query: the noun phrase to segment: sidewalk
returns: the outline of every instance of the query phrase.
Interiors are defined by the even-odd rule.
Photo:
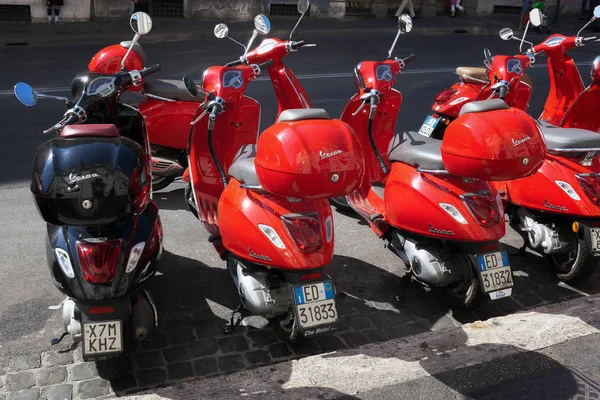
[[[132,36],[128,20],[108,20],[56,25],[42,24],[0,24],[0,45],[29,45],[85,43],[102,41],[107,43],[126,40]],[[465,18],[443,16],[432,18],[418,18],[414,20],[411,35],[461,34],[496,34],[504,27],[518,28],[518,16],[511,15],[489,17],[469,16]],[[326,19],[308,18],[302,21],[295,34],[296,38],[318,35],[331,35],[391,33],[397,31],[397,20],[393,18],[380,19],[348,17],[343,19]],[[164,42],[186,40],[196,41],[209,40],[217,40],[213,34],[215,24],[222,21],[155,19],[152,32],[144,38],[144,42]],[[573,15],[564,15],[558,24],[552,27],[554,32],[560,32],[564,34],[574,34],[583,26],[583,22]],[[296,21],[294,18],[271,18],[272,26],[271,37],[287,38]],[[227,22],[232,38],[246,38],[253,29],[252,21]]]

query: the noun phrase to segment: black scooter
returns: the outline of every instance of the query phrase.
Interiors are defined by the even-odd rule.
[[[85,72],[76,76],[72,83],[72,101],[66,98],[39,94],[22,81],[15,86],[14,93],[24,105],[34,106],[39,98],[52,98],[66,101],[69,108],[62,120],[44,133],[56,133],[56,137],[41,145],[35,155],[31,188],[40,214],[47,223],[46,258],[55,286],[68,297],[62,303],[63,320],[65,331],[61,338],[52,340],[52,344],[58,343],[69,333],[74,342],[83,342],[83,356],[85,360],[101,359],[120,354],[124,347],[124,332],[127,327],[137,339],[144,339],[158,322],[156,309],[149,294],[141,286],[154,275],[162,250],[162,226],[156,203],[151,198],[151,169],[149,143],[143,117],[135,108],[119,102],[122,92],[132,85],[141,85],[143,77],[160,70],[160,65],[138,71],[125,69],[114,75]],[[151,19],[146,13],[138,12],[131,17],[131,26],[136,33],[134,43],[151,29]]]

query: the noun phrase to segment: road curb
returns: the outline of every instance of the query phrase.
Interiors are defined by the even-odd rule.
[[[164,398],[185,398],[192,393],[194,398],[208,398],[218,386],[220,399],[239,398],[240,393],[265,395],[277,393],[280,398],[286,398],[286,391],[314,388],[330,390],[336,393],[352,395],[387,386],[399,384],[519,354],[540,350],[578,338],[600,333],[600,294],[541,307],[528,311],[471,323],[458,328],[453,328],[406,337],[308,357],[252,370],[187,383],[176,388],[159,389],[152,392]]]

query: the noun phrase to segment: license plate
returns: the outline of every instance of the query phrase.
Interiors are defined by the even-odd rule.
[[[121,321],[117,320],[118,321],[109,321],[93,323],[83,323],[83,354],[88,356],[95,355],[101,355],[114,353],[118,353],[122,351],[122,332]]]
[[[423,124],[418,132],[418,133],[427,137],[430,137],[433,132],[439,121],[439,119],[432,116],[427,116]]]
[[[477,255],[478,271],[479,271],[484,292],[488,293],[512,287],[513,285],[511,269],[507,253],[504,251],[499,252],[489,253]],[[504,290],[505,292],[491,299],[506,297],[511,294]]]
[[[590,228],[592,253],[593,252],[594,253],[600,252],[600,228]]]
[[[299,329],[309,334],[323,333],[313,329],[306,331],[308,329],[320,326],[334,323],[338,321],[338,315],[334,298],[335,294],[334,287],[331,281],[326,281],[298,286],[294,286],[293,291]]]

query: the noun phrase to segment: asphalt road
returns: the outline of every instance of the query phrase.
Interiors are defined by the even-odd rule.
[[[46,266],[43,247],[45,226],[35,209],[29,190],[31,163],[36,148],[47,139],[40,133],[60,119],[65,108],[61,103],[42,99],[35,108],[28,108],[19,103],[10,92],[17,81],[26,81],[36,89],[49,88],[50,94],[67,95],[71,77],[85,69],[94,52],[111,43],[95,44],[0,48],[0,136],[4,144],[0,148],[0,250],[0,352],[29,352],[47,348],[47,341],[57,333],[59,314],[48,310],[48,306],[58,303],[62,297],[52,284]],[[201,301],[200,307],[223,319],[235,305],[235,292],[226,275],[223,264],[207,241],[207,235],[200,225],[185,209],[181,186],[174,186],[154,195],[161,208],[165,228],[166,276],[155,278],[158,304],[172,301],[174,318],[183,321],[189,316],[190,302]],[[394,55],[403,57],[413,53],[418,57],[397,80],[396,87],[405,95],[396,130],[417,129],[429,111],[434,95],[457,80],[452,71],[459,65],[482,66],[483,48],[488,45],[493,54],[517,52],[517,42],[503,42],[496,36],[427,36],[405,35],[399,41]],[[303,37],[319,46],[303,49],[286,60],[307,90],[314,106],[326,108],[332,115],[340,115],[347,101],[355,90],[351,75],[353,67],[360,61],[384,59],[393,38],[387,35],[358,35],[341,37]],[[402,274],[400,261],[383,248],[382,243],[354,219],[336,213],[336,272],[341,280],[355,281],[362,276],[363,282],[386,285],[387,293],[394,293],[394,280],[387,279]],[[158,76],[165,78],[179,78],[183,73],[198,79],[207,66],[226,63],[240,56],[240,48],[230,41],[197,43],[176,42],[144,46],[150,63],[161,63],[163,70]],[[276,114],[276,102],[269,80],[254,82],[247,92],[262,104],[262,129],[271,124]],[[529,71],[535,86],[530,112],[539,116],[549,86],[544,60],[540,58],[539,65]],[[585,82],[589,82],[589,66],[599,49],[590,47],[572,51]],[[216,283],[225,285],[223,297],[204,298],[200,290],[195,298],[185,293],[199,287],[208,287]],[[393,300],[393,296],[382,297],[379,287],[373,286],[359,290],[355,295],[365,299],[375,299],[384,306]],[[510,231],[505,241],[518,248],[521,240]],[[531,263],[532,257],[512,262],[516,270]],[[169,293],[160,293],[165,282],[172,285]],[[355,273],[361,268],[374,268],[372,272]]]

